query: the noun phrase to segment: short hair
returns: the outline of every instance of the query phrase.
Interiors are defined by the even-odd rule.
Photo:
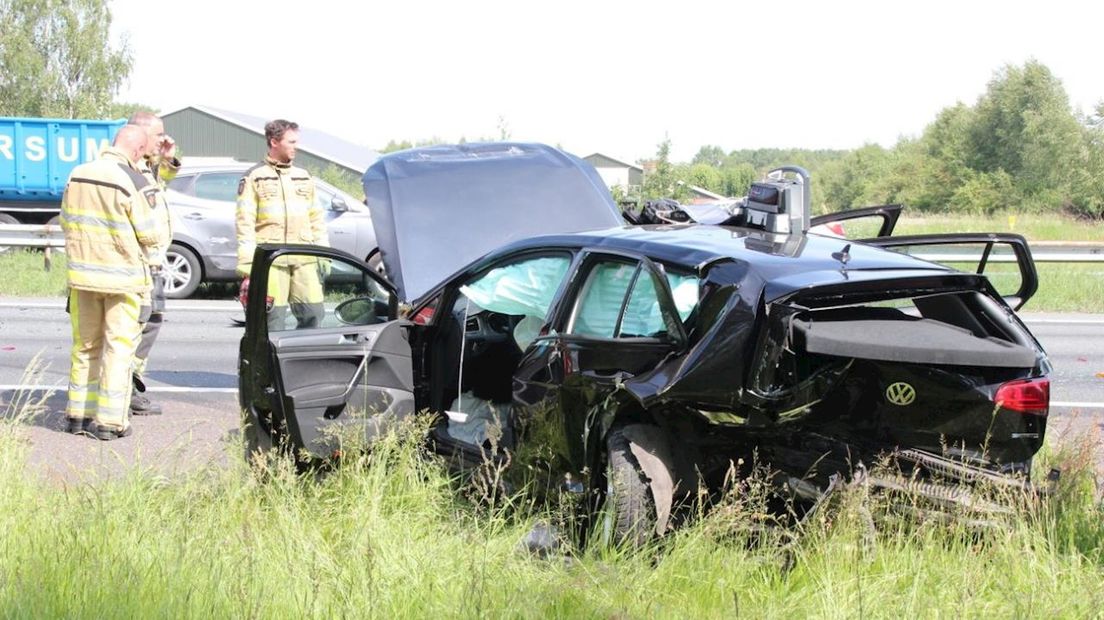
[[[132,149],[143,150],[147,144],[147,135],[145,129],[137,125],[129,124],[119,129],[113,141],[113,145],[125,151]]]
[[[276,119],[265,124],[265,132],[266,144],[271,146],[272,139],[278,141],[282,139],[285,133],[289,130],[299,131],[299,126],[297,123],[283,119]]]
[[[148,111],[138,111],[133,113],[128,120],[128,124],[146,127],[151,125],[156,121],[161,119],[155,114]]]

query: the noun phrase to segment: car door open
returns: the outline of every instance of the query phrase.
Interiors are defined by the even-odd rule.
[[[338,455],[351,442],[367,442],[414,411],[413,377],[406,321],[396,320],[397,302],[393,286],[374,272],[366,263],[342,251],[314,246],[259,245],[252,266],[246,314],[246,330],[242,340],[239,361],[239,397],[248,422],[252,422],[276,444],[290,448],[301,460],[322,459]]]
[[[1019,310],[1034,294],[1038,287],[1038,277],[1035,265],[1026,239],[1020,235],[1008,233],[949,233],[876,238],[861,240],[865,243],[907,254],[949,266],[958,270],[985,275],[1002,298],[1015,310]]]
[[[811,218],[810,225],[810,232],[850,239],[885,237],[892,235],[903,208],[901,204],[866,207],[831,213]]]

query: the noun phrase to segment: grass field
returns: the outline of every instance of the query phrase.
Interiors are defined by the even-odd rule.
[[[713,618],[1010,617],[1069,618],[1098,617],[1104,607],[1104,516],[1083,450],[1069,450],[1045,458],[1066,468],[1058,494],[1040,505],[1023,504],[1002,528],[979,534],[955,524],[880,521],[873,531],[861,515],[876,503],[860,492],[850,493],[816,521],[755,537],[752,525],[762,522],[760,504],[739,493],[654,546],[639,552],[595,547],[540,559],[519,549],[518,542],[543,514],[465,501],[439,465],[420,456],[415,440],[391,436],[370,455],[352,459],[325,479],[295,477],[281,461],[251,470],[234,457],[230,469],[204,469],[174,480],[135,470],[112,480],[57,487],[34,478],[27,465],[20,422],[0,421],[0,532],[0,607],[7,618],[79,617],[268,618],[299,617]]]
[[[1030,241],[1093,241],[1104,242],[1104,220],[1082,220],[1066,216],[1029,214],[1017,215],[1000,214],[988,216],[934,215],[915,216],[909,215],[907,209],[900,219],[894,233],[898,235],[964,232],[1010,232],[1023,235]]]

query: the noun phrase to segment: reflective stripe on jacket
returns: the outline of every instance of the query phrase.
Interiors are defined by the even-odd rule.
[[[237,205],[236,228],[238,247],[237,271],[244,276],[248,276],[256,245],[262,243],[299,243],[329,246],[323,211],[316,203],[314,181],[306,170],[287,164],[278,163],[266,157],[265,161],[248,170],[239,183]]]
[[[69,288],[110,293],[143,293],[152,286],[146,255],[157,242],[157,224],[153,216],[153,209],[158,193],[132,165],[121,151],[109,146],[97,160],[75,167],[68,181],[61,204],[61,225],[65,234],[68,269],[67,273]]]

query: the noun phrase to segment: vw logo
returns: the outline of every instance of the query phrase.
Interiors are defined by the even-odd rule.
[[[906,406],[912,404],[916,398],[916,391],[910,384],[903,382],[898,382],[890,385],[886,390],[885,395],[887,400],[891,403],[898,406]]]

